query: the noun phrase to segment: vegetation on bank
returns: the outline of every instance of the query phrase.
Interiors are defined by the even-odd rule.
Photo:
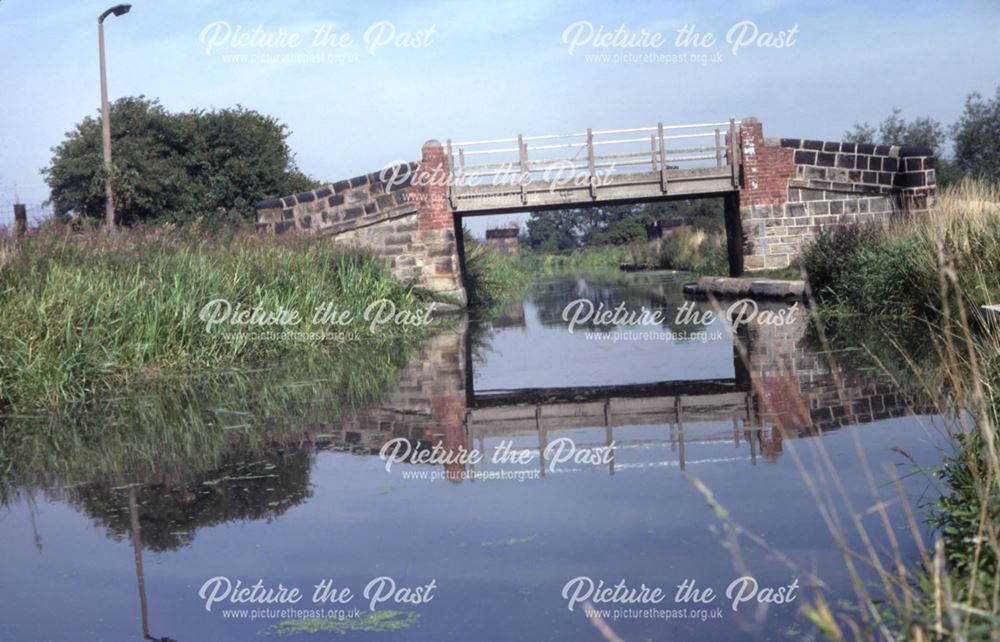
[[[728,275],[729,267],[725,232],[709,231],[692,226],[680,228],[664,235],[663,239],[633,246],[630,250],[627,262],[652,267],[712,275]]]
[[[1000,568],[1000,434],[997,429],[1000,389],[1000,328],[978,316],[979,305],[1000,302],[1000,191],[991,184],[966,182],[940,192],[937,205],[928,215],[912,216],[881,227],[842,227],[823,233],[805,254],[804,265],[811,287],[826,313],[845,313],[871,326],[874,317],[907,317],[922,323],[932,345],[931,354],[916,354],[901,344],[896,355],[877,355],[880,366],[895,361],[910,373],[902,376],[917,383],[945,419],[953,440],[953,449],[937,472],[942,495],[920,506],[935,531],[932,543],[922,542],[915,522],[910,525],[921,555],[918,569],[905,565],[896,539],[889,558],[881,561],[873,551],[844,551],[850,566],[860,559],[870,563],[880,583],[873,593],[856,581],[858,593],[855,612],[834,614],[821,599],[808,614],[829,639],[966,640],[993,640],[1000,637]]]
[[[62,225],[51,225],[21,240],[0,242],[0,391],[0,404],[12,411],[79,400],[129,384],[164,375],[269,361],[290,355],[335,348],[338,338],[353,332],[369,332],[363,314],[369,305],[385,298],[398,311],[416,315],[425,308],[428,294],[397,281],[387,268],[369,256],[332,249],[327,240],[289,235],[274,238],[230,227],[211,232],[192,225],[181,229],[141,227],[128,229],[111,237],[98,232],[75,232]],[[300,320],[294,324],[217,325],[209,330],[201,314],[207,303],[221,300],[215,311],[233,310],[295,313]],[[322,306],[352,313],[350,323],[335,326],[313,315]],[[419,337],[423,328],[384,322],[373,333]],[[275,333],[263,340],[252,334],[261,330]]]
[[[694,227],[685,227],[668,233],[663,239],[635,242],[628,245],[609,245],[580,248],[558,253],[525,252],[522,262],[529,272],[544,274],[556,274],[570,272],[599,273],[619,270],[624,266],[639,269],[658,269],[683,271],[701,274],[724,275],[729,272],[725,233],[710,232]]]
[[[141,96],[120,98],[110,106],[111,135],[114,142],[112,181],[118,223],[129,224],[143,222],[186,222],[202,219],[213,225],[250,220],[255,203],[266,198],[296,193],[318,185],[298,170],[287,141],[290,131],[274,118],[243,107],[171,113],[157,102]],[[42,171],[51,191],[51,200],[56,216],[74,215],[83,218],[104,218],[106,170],[103,165],[100,118],[87,116],[53,150],[51,164]]]
[[[470,307],[484,314],[489,314],[503,307],[524,290],[528,282],[528,274],[524,264],[517,259],[492,249],[476,240],[466,231],[464,237],[465,269],[465,285]]]
[[[912,216],[886,225],[840,226],[823,230],[804,254],[804,265],[813,294],[828,309],[871,316],[906,316],[936,319],[944,314],[946,305],[959,305],[973,313],[982,305],[1000,302],[1000,189],[988,183],[967,181],[940,192],[935,205],[928,213]],[[951,286],[948,299],[941,298],[944,286]]]
[[[570,251],[555,253],[528,251],[522,253],[521,262],[525,270],[533,274],[548,275],[563,274],[569,272],[574,272],[591,274],[609,272],[618,272],[627,255],[627,248],[615,246],[605,246],[603,247],[579,248]]]

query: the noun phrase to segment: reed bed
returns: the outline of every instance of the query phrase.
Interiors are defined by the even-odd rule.
[[[362,315],[368,305],[383,298],[393,302],[398,310],[416,312],[424,307],[428,294],[397,281],[379,261],[357,252],[334,250],[325,238],[271,237],[229,228],[212,232],[191,228],[132,228],[111,236],[99,231],[78,232],[61,225],[50,225],[20,240],[0,243],[0,410],[6,405],[8,414],[35,407],[73,402],[166,374],[191,373],[243,364],[255,364],[316,350],[336,351],[336,336],[368,329]],[[208,302],[219,299],[248,308],[294,311],[302,320],[292,327],[215,327],[210,333],[199,314]],[[353,323],[335,326],[313,319],[316,309],[321,305],[352,312]],[[380,331],[418,337],[421,328],[384,324]],[[246,333],[225,330],[295,330],[260,340]]]

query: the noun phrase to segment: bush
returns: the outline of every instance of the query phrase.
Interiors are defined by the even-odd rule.
[[[303,191],[316,184],[298,171],[286,141],[289,131],[275,119],[245,108],[169,113],[158,102],[140,97],[120,98],[110,108],[113,155],[112,181],[118,221],[125,224],[166,220],[180,222],[203,217],[230,220],[250,219],[255,202],[271,197]],[[102,219],[105,211],[104,187],[106,174],[102,158],[100,118],[87,117],[54,149],[51,164],[42,171],[51,190],[51,199],[57,216],[73,213],[79,216]]]
[[[855,225],[839,225],[822,229],[813,242],[804,252],[803,262],[813,294],[820,301],[837,295],[840,287],[858,254],[863,248],[877,245],[882,231],[878,228]]]
[[[970,313],[979,306],[1000,301],[1000,194],[995,186],[974,182],[965,182],[943,191],[930,212],[897,219],[888,227],[855,225],[839,226],[822,231],[804,253],[804,266],[814,296],[821,301],[857,312],[873,315],[938,317],[942,312],[944,304],[961,305]],[[942,303],[940,274],[954,281],[948,299]]]
[[[660,267],[704,274],[728,274],[728,257],[726,247],[725,235],[720,233],[707,233],[703,231],[681,228],[665,236],[660,249]]]
[[[464,239],[465,261],[465,281],[470,307],[481,308],[489,308],[501,306],[522,289],[527,284],[527,277],[519,262],[514,258],[496,251],[478,242],[466,230]]]

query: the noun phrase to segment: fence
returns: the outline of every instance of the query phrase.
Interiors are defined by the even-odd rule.
[[[736,164],[727,160],[735,156],[736,132],[740,121],[732,119],[726,122],[674,125],[604,130],[589,130],[580,133],[524,136],[475,141],[447,142],[446,149],[455,186],[479,183],[482,178],[516,176],[523,185],[556,172],[583,172],[590,175],[593,185],[599,172],[606,174],[640,172],[659,172],[666,183],[668,170],[701,167],[730,167],[736,172]]]
[[[0,204],[0,235],[12,234],[17,233],[18,219],[23,219],[25,228],[38,225],[53,216],[54,212],[52,206],[45,203],[14,204],[14,202],[8,201]]]

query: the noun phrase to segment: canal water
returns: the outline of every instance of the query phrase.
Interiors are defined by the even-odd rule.
[[[544,278],[501,315],[481,323],[459,319],[415,349],[348,345],[334,362],[301,363],[209,381],[179,381],[59,417],[20,418],[5,426],[0,521],[0,638],[3,642],[109,640],[246,640],[273,637],[294,640],[800,640],[815,636],[802,613],[820,591],[836,608],[846,608],[854,594],[829,524],[840,524],[846,545],[862,552],[862,529],[877,552],[890,549],[878,506],[883,506],[904,560],[918,557],[902,506],[903,498],[917,508],[934,487],[916,468],[938,464],[943,441],[940,420],[863,358],[870,351],[887,351],[891,336],[843,331],[827,345],[800,310],[787,303],[763,305],[735,329],[724,306],[684,301],[682,274],[645,274]],[[598,311],[659,311],[642,322]]]

